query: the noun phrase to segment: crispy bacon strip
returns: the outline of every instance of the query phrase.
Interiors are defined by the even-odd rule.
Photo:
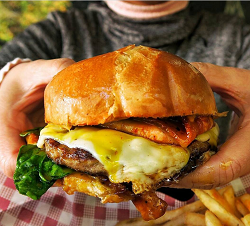
[[[93,196],[101,198],[102,203],[117,203],[131,200],[146,221],[156,219],[162,216],[165,212],[167,208],[167,203],[158,197],[155,192],[145,192],[136,196],[126,185],[122,184],[116,184],[112,183],[105,177],[97,176],[93,176],[78,172],[71,174],[62,179],[57,181],[54,186],[61,186],[66,193],[71,194],[75,192],[81,192]]]
[[[31,133],[25,137],[27,144],[37,144],[37,142],[39,138],[39,136],[33,133]]]
[[[123,184],[119,184],[111,183],[108,179],[107,177],[97,176],[93,176],[78,172],[69,175],[63,178],[61,182],[63,190],[68,194],[74,194],[74,192],[81,192],[91,196],[97,197],[101,198],[101,202],[104,203],[117,203],[132,200],[134,197],[134,193],[127,187]]]
[[[146,118],[148,119],[140,118],[128,119],[104,124],[102,127],[113,129],[139,136],[146,138],[158,143],[165,144],[179,145],[183,147],[187,147],[198,135],[203,133],[207,131],[213,127],[214,123],[212,116],[186,116],[184,117],[176,117],[160,119]]]
[[[139,195],[136,195],[134,199],[132,201],[135,206],[136,206],[137,210],[141,213],[142,217],[145,221],[154,220],[162,216],[163,216],[166,211],[167,207],[168,206],[166,202],[158,197],[155,192],[146,192]]]
[[[187,134],[186,139],[180,140],[180,142],[181,146],[185,146],[186,147],[199,135],[211,129],[214,125],[214,121],[212,117],[210,116],[198,116],[196,117],[190,116],[186,117],[183,117],[183,122],[185,127],[186,133]]]

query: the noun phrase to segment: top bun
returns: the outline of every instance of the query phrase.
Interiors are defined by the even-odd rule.
[[[213,93],[208,83],[202,74],[194,67],[181,58],[166,52],[143,46],[130,45],[119,50],[84,60],[71,65],[58,73],[48,85],[45,91],[45,122],[68,126],[95,125],[118,120],[125,119],[131,117],[146,117],[158,118],[174,116],[196,115],[217,115],[217,110]]]

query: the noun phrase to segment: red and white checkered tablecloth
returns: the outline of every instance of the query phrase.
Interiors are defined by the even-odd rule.
[[[87,226],[114,226],[118,221],[126,219],[141,216],[132,203],[133,202],[128,202],[116,204],[101,204],[99,199],[79,193],[75,193],[74,195],[68,195],[60,188],[50,188],[48,192],[39,200],[35,201],[25,196],[19,194],[19,193],[16,189],[12,179],[7,178],[0,170],[0,226],[9,226],[13,225],[24,226],[30,225],[39,226],[63,226],[72,225],[76,226],[80,225]],[[250,193],[250,175],[248,175],[236,180],[231,183],[236,191],[236,195],[240,195],[247,192]],[[194,198],[186,202],[181,202],[165,195],[159,193],[159,196],[169,203],[169,209],[177,208],[190,202],[194,201]]]

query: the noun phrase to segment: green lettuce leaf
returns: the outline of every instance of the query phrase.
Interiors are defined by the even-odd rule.
[[[33,129],[27,130],[19,134],[21,137],[25,137],[30,134],[32,133],[39,136],[40,135],[40,131],[44,128],[42,127],[38,127]]]
[[[51,160],[47,156],[44,150],[39,148],[35,145],[28,144],[21,147],[19,153],[17,160],[17,164],[16,169],[14,175],[14,182],[17,189],[21,194],[28,196],[33,199],[36,200],[40,198],[55,182],[56,180],[64,177],[69,174],[75,171],[63,166],[57,165]]]

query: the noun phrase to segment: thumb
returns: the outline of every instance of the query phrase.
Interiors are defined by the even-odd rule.
[[[23,111],[24,108],[26,113],[35,107],[31,105],[43,99],[44,91],[46,86],[58,72],[62,70],[70,65],[74,63],[74,61],[65,57],[60,59],[48,60],[38,60],[31,62],[23,63],[11,69],[4,80],[1,86],[0,95],[1,95],[0,99],[4,102],[4,108],[9,109],[15,107],[17,111]],[[11,92],[10,87],[13,87]]]
[[[179,184],[172,186],[175,187],[183,187],[187,188],[198,187],[207,189],[228,183],[232,180],[244,175],[250,172],[250,156],[249,152],[250,146],[250,113],[249,108],[250,104],[250,72],[249,70],[226,67],[222,67],[206,63],[192,63],[196,68],[203,73],[214,91],[221,95],[225,102],[235,110],[239,117],[239,122],[237,131],[222,145],[220,149],[209,161],[181,180]]]
[[[213,91],[219,94],[228,106],[232,108],[237,114],[241,114],[245,112],[249,109],[250,105],[245,103],[250,103],[250,70],[243,69],[230,67],[224,67],[215,65],[208,63],[195,62],[191,64],[196,67],[205,77],[210,85]]]
[[[32,128],[31,118],[27,115],[33,112],[40,103],[43,102],[43,98],[45,86],[50,82],[54,75],[74,62],[73,60],[64,58],[65,59],[45,60],[39,60],[18,65],[10,70],[0,87],[0,102],[1,106],[0,111],[0,122],[1,126],[0,135],[0,155],[1,153],[0,164],[1,168],[7,176],[12,177],[14,172],[19,148],[25,143],[20,137],[19,134],[25,130]]]
[[[21,64],[20,67],[14,67],[10,72],[16,73],[15,69],[19,71],[19,78],[20,76],[19,84],[20,88],[26,90],[30,90],[35,88],[44,88],[52,79],[57,73],[74,63],[76,62],[71,59],[67,58],[59,58],[61,59],[45,60],[38,60],[31,62]]]
[[[173,184],[171,187],[188,188],[196,188],[209,189],[226,184],[233,180],[250,172],[250,164],[249,166],[250,159],[249,150],[250,146],[250,142],[249,138],[250,134],[250,127],[249,123],[239,130],[227,141],[223,144],[218,152],[207,162],[185,177],[177,184]]]

